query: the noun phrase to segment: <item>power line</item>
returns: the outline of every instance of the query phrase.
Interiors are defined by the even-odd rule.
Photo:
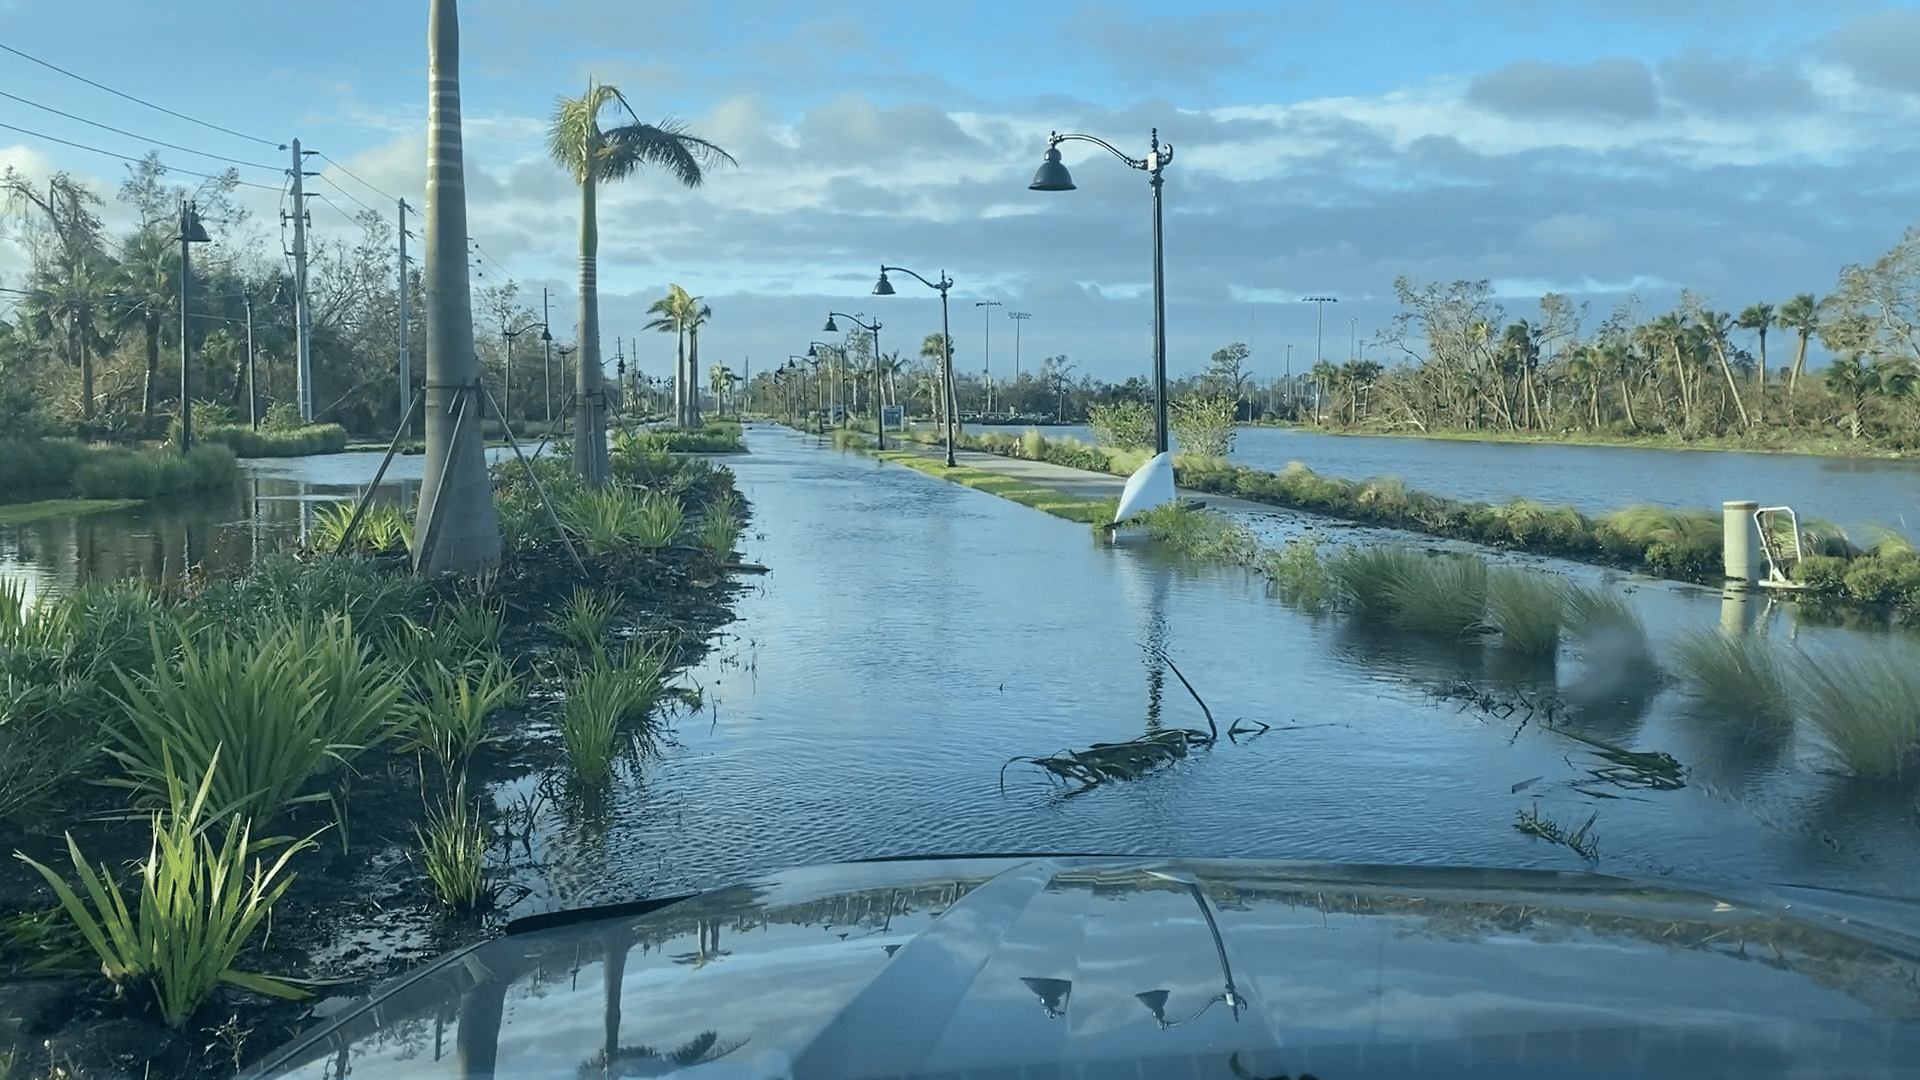
[[[339,193],[348,198],[369,212],[377,213],[372,207],[356,197],[352,193],[333,181],[322,172],[318,178],[325,181]]]
[[[360,222],[353,216],[340,207],[324,193],[312,191],[311,196],[318,199],[327,205],[353,225],[359,226]]]
[[[140,164],[142,159],[48,135],[6,123],[0,123],[0,127],[36,138],[113,157],[131,163]],[[224,180],[226,177],[170,167],[168,171],[211,180]],[[243,186],[269,190],[281,190],[277,187],[239,179],[237,183]]]
[[[363,186],[390,201],[398,202],[397,198],[361,178],[333,159],[324,154],[316,152],[316,156],[327,162]],[[323,173],[321,178],[326,179]]]
[[[33,56],[11,46],[0,43],[0,49],[87,84],[133,102],[210,129],[284,150],[286,146],[276,141],[249,135],[175,111],[112,88]]]
[[[5,91],[0,91],[0,96],[82,123],[144,142],[200,156],[271,172],[278,171],[274,167],[203,151],[197,150],[134,133],[54,108]]]

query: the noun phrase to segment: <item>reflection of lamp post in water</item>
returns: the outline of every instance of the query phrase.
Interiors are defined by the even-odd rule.
[[[1214,943],[1224,985],[1221,993],[1213,996],[1191,1015],[1179,1020],[1168,1020],[1164,1012],[1170,991],[1158,989],[1135,994],[1136,998],[1151,1012],[1162,1029],[1181,1025],[1196,1019],[1217,1003],[1227,1003],[1236,1021],[1239,1011],[1249,1003],[1237,991],[1224,945],[1215,917],[1196,879],[1189,874],[1148,871],[1150,875],[1184,885],[1200,909]]]

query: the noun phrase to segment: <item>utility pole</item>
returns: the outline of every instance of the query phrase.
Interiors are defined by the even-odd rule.
[[[257,431],[259,426],[258,409],[259,399],[256,386],[256,358],[253,321],[253,296],[250,288],[242,294],[246,321],[247,373],[247,390],[249,398],[248,414],[250,427]]]
[[[1015,321],[1016,329],[1016,351],[1014,384],[1017,390],[1020,375],[1020,348],[1021,324],[1032,317],[1030,313],[1019,311],[1007,312],[1007,318]],[[1010,405],[1010,416],[1014,408]]]
[[[406,219],[409,208],[404,199],[398,199],[398,314],[399,318],[398,339],[398,405],[403,426],[402,437],[411,438],[412,420],[410,409],[412,401],[409,343],[410,320],[408,257],[406,252],[407,230]]]
[[[984,349],[985,353],[984,372],[986,383],[986,413],[991,415],[993,385],[991,375],[991,344],[990,340],[991,318],[991,306],[1004,306],[998,301],[978,301],[974,306],[984,308],[986,328],[984,339]]]
[[[552,398],[552,373],[551,369],[552,359],[552,339],[550,333],[543,335],[544,353],[544,367],[545,401],[544,419],[550,430],[553,419]],[[549,306],[549,290],[543,287],[543,326],[547,325],[550,317]]]
[[[291,141],[294,242],[295,310],[297,339],[296,356],[297,395],[301,419],[305,425],[314,421],[311,360],[311,326],[307,292],[307,256],[306,233],[308,218],[305,201],[304,178],[314,174],[304,171],[304,155],[298,138]]]
[[[198,223],[188,203],[183,200],[180,205],[179,220],[179,237],[181,259],[179,285],[180,344],[180,418],[181,428],[180,449],[183,454],[191,452],[193,440],[189,321],[190,244],[193,229]]]

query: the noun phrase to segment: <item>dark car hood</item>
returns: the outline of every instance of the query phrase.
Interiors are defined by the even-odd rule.
[[[1785,887],[1723,894],[1587,874],[1335,866],[1241,860],[1002,857],[843,864],[786,871],[656,908],[537,919],[413,973],[271,1056],[253,1075],[371,1079],[450,1077],[928,1077],[1284,1076],[1741,1077],[1920,1076],[1920,905]]]

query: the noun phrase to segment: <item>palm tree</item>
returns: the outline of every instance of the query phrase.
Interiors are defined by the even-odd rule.
[[[1850,407],[1846,419],[1849,425],[1851,438],[1858,440],[1862,431],[1862,414],[1867,396],[1879,388],[1879,370],[1864,363],[1861,352],[1852,351],[1830,363],[1825,373],[1824,382],[1827,388],[1847,401]]]
[[[81,410],[83,422],[90,424],[96,414],[94,357],[112,349],[114,324],[110,312],[117,269],[102,255],[91,253],[83,256],[67,281],[57,281],[50,270],[36,276],[23,304],[27,326],[36,337],[49,338],[59,335],[66,339],[70,364],[79,368],[81,376]]]
[[[683,428],[698,427],[697,390],[689,373],[697,370],[697,328],[712,316],[711,308],[676,284],[671,284],[669,294],[651,305],[647,311],[657,316],[644,325],[645,329],[676,333],[676,395],[675,424]]]
[[[944,334],[933,333],[925,336],[919,351],[920,358],[930,361],[931,381],[937,389],[931,393],[933,418],[937,428],[944,432],[946,412],[949,397],[948,388],[943,385],[944,362],[948,343]]]
[[[1782,304],[1774,318],[1774,324],[1781,329],[1794,331],[1798,336],[1795,358],[1788,377],[1788,394],[1791,399],[1803,368],[1810,339],[1819,328],[1819,304],[1814,295],[1802,293]]]
[[[422,489],[417,516],[415,559],[418,573],[477,572],[497,560],[500,552],[499,525],[486,466],[481,425],[485,402],[475,397],[481,374],[475,352],[468,264],[468,237],[459,90],[459,36],[456,0],[429,0],[429,133],[425,201],[422,214],[426,230],[423,280],[426,303],[426,477],[437,478]]]
[[[1758,357],[1757,374],[1760,393],[1756,418],[1764,423],[1766,401],[1769,378],[1766,341],[1768,330],[1773,322],[1775,310],[1772,304],[1761,302],[1750,305],[1739,313],[1736,322],[1737,327],[1757,332],[1757,353]]]
[[[580,352],[577,373],[573,471],[593,484],[604,484],[609,473],[600,385],[602,379],[597,294],[597,186],[629,177],[643,165],[657,165],[668,171],[689,189],[703,183],[707,166],[735,163],[732,157],[713,143],[686,133],[684,126],[670,118],[657,125],[640,123],[618,88],[592,80],[580,98],[558,98],[548,134],[548,150],[555,161],[570,173],[581,191],[579,316],[578,325]],[[602,110],[616,104],[634,118],[632,123],[604,130],[599,123]]]
[[[727,399],[738,378],[726,365],[716,364],[709,368],[709,384],[711,392],[715,395],[718,412],[721,418],[725,417]]]
[[[140,322],[144,336],[146,367],[142,400],[143,429],[150,430],[156,398],[162,325],[177,301],[179,263],[178,246],[169,238],[155,230],[144,230],[131,237],[124,248],[115,283],[117,294],[126,305],[120,319],[121,323]]]
[[[1751,422],[1742,400],[1729,356],[1728,335],[1737,324],[1733,316],[1723,313],[1703,309],[1696,313],[1694,323],[1698,332],[1721,366],[1734,404],[1739,415],[1743,427],[1751,427]]]

